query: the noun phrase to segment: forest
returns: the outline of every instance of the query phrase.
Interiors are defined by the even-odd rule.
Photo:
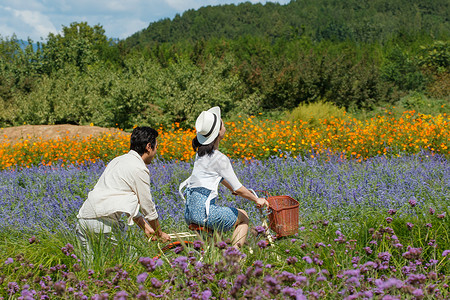
[[[283,119],[296,108],[309,103],[327,102],[358,117],[369,117],[389,107],[415,110],[429,114],[448,112],[450,100],[450,46],[449,3],[444,0],[364,0],[360,1],[310,0],[294,0],[285,5],[273,3],[208,6],[155,22],[124,40],[117,40],[107,37],[101,24],[94,25],[76,21],[63,27],[60,34],[49,33],[44,42],[20,41],[14,36],[8,37],[0,36],[0,126],[5,127],[26,124],[93,124],[104,127],[117,127],[127,130],[135,125],[170,126],[175,123],[186,128],[191,126],[199,112],[212,105],[220,105],[228,118],[253,115],[274,119]]]

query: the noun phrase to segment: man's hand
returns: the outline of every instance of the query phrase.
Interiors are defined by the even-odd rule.
[[[171,240],[170,236],[168,234],[161,231],[162,232],[154,234],[149,238],[148,242],[153,241],[161,240],[163,242],[167,242]]]
[[[157,235],[158,238],[164,242],[167,242],[171,240],[170,236],[166,233],[161,231],[161,233]]]

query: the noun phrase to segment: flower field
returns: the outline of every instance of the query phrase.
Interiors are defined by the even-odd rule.
[[[421,152],[415,155],[388,158],[381,156],[361,161],[343,159],[337,155],[301,158],[273,156],[266,160],[234,160],[235,170],[245,185],[269,191],[272,195],[289,194],[300,202],[300,227],[297,235],[275,241],[275,247],[270,247],[255,234],[250,234],[248,244],[239,252],[229,248],[226,240],[215,245],[201,259],[195,248],[185,250],[171,259],[152,259],[159,251],[156,243],[148,244],[134,226],[130,229],[131,235],[117,247],[122,247],[118,252],[105,245],[100,246],[93,262],[85,263],[73,232],[77,210],[100,175],[105,165],[102,161],[80,165],[43,165],[13,170],[8,168],[0,172],[1,231],[0,293],[4,298],[21,296],[25,299],[58,298],[81,299],[181,298],[206,299],[220,298],[301,299],[337,298],[384,299],[447,299],[450,295],[450,239],[449,235],[450,165],[444,156]],[[186,230],[182,223],[183,205],[176,192],[178,183],[188,175],[192,166],[191,162],[157,160],[149,166],[152,177],[153,192],[164,228],[171,232]],[[223,190],[221,203],[241,206],[249,212],[254,232],[259,230],[261,215],[249,204]],[[131,243],[134,251],[128,250]]]
[[[272,195],[289,195],[299,201],[299,232],[291,237],[277,239],[272,247],[257,233],[264,230],[260,225],[264,217],[250,203],[222,189],[220,204],[241,207],[249,213],[252,229],[246,245],[239,251],[229,247],[229,234],[217,241],[199,239],[186,249],[175,249],[173,256],[156,257],[160,252],[158,242],[147,242],[142,232],[134,226],[129,227],[128,236],[120,237],[117,246],[102,240],[94,248],[94,258],[87,258],[81,250],[74,232],[77,211],[102,172],[109,159],[128,150],[128,135],[123,133],[79,140],[72,139],[27,141],[0,146],[2,158],[0,174],[0,299],[331,299],[450,299],[450,165],[448,159],[450,140],[449,118],[446,114],[433,118],[407,111],[400,119],[381,117],[363,122],[355,120],[324,120],[319,127],[312,128],[306,123],[295,123],[264,121],[253,118],[226,123],[228,134],[221,147],[231,157],[235,171],[243,184],[256,190],[266,190]],[[163,228],[167,232],[187,231],[183,219],[184,205],[177,191],[179,183],[189,176],[192,166],[190,143],[194,133],[174,126],[171,131],[160,131],[159,156],[150,166],[152,190]]]
[[[221,150],[232,158],[240,159],[247,158],[265,159],[273,155],[284,156],[290,154],[294,156],[308,156],[332,152],[347,158],[366,159],[370,157],[382,155],[393,156],[406,153],[417,153],[424,149],[447,156],[450,152],[450,115],[445,114],[432,117],[408,110],[399,118],[392,117],[388,114],[364,121],[360,121],[352,118],[323,120],[319,126],[312,128],[305,122],[263,121],[253,117],[225,123],[228,133],[221,144]],[[3,159],[0,163],[0,169],[19,166],[29,166],[41,164],[50,165],[59,162],[66,164],[86,162],[108,161],[113,157],[128,151],[129,145],[129,135],[123,132],[96,137],[89,137],[81,139],[67,138],[55,140],[31,140],[25,136],[21,142],[0,144],[0,154]],[[195,135],[193,130],[183,129],[174,124],[170,130],[160,128],[159,155],[162,159],[188,161],[194,156],[191,146],[191,140]]]

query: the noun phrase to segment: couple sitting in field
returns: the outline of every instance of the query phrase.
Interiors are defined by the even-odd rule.
[[[78,220],[76,231],[81,244],[86,250],[90,252],[89,241],[90,233],[106,235],[114,239],[114,234],[118,232],[125,233],[127,227],[121,219],[123,213],[128,217],[128,225],[136,223],[145,233],[148,238],[170,241],[169,235],[161,230],[158,216],[150,189],[150,174],[147,166],[153,159],[157,152],[157,140],[158,132],[150,127],[136,127],[131,134],[129,152],[110,161],[94,187],[81,207],[77,216]],[[221,183],[235,194],[255,202],[258,208],[269,206],[265,198],[258,198],[240,183],[233,169],[229,158],[218,150],[219,144],[226,132],[219,107],[214,107],[199,114],[195,124],[197,134],[192,143],[196,156],[192,173],[190,177],[180,185],[180,193],[185,201],[185,219],[188,224],[194,223],[198,225],[222,231],[228,231],[234,228],[232,243],[234,247],[239,248],[244,244],[247,235],[249,221],[247,213],[241,209],[216,205],[219,183]]]

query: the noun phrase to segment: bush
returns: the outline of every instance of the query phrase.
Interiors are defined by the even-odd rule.
[[[302,103],[296,108],[292,111],[286,114],[286,119],[293,122],[296,121],[302,121],[307,122],[311,125],[319,125],[321,120],[330,119],[330,117],[334,117],[340,119],[345,119],[347,115],[345,109],[337,107],[337,106],[329,102],[322,100],[312,103]]]

